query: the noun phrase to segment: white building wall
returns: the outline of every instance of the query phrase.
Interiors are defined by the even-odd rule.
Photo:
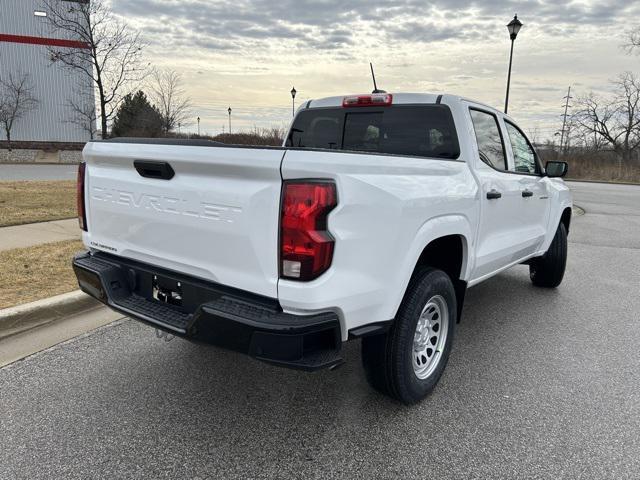
[[[78,125],[71,123],[75,115],[69,105],[69,101],[88,106],[94,105],[94,96],[91,81],[82,72],[65,69],[58,63],[52,63],[46,45],[17,43],[2,40],[0,35],[0,79],[10,73],[17,75],[27,73],[34,88],[33,94],[39,101],[37,108],[15,123],[12,133],[12,141],[83,142],[90,140],[89,132]],[[42,2],[38,0],[0,0],[2,4],[0,11],[0,34],[48,38],[53,36],[46,26],[46,19],[34,15],[34,12],[42,10]],[[6,140],[5,132],[0,132],[0,140]],[[59,33],[52,38],[66,38]]]

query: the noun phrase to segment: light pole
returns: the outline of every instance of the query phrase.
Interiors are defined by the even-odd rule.
[[[292,101],[292,116],[295,116],[295,97],[297,92],[294,86],[291,91]]]
[[[231,134],[231,115],[232,111],[231,107],[228,108],[229,122],[229,134]]]
[[[505,107],[504,112],[507,113],[508,109],[509,94],[511,74],[513,55],[514,43],[517,36],[523,24],[518,19],[516,14],[511,21],[507,26],[510,36],[511,42],[511,47],[509,65],[507,85],[505,103]]]
[[[200,137],[200,123],[201,119],[198,115],[197,119],[198,129],[198,137]]]

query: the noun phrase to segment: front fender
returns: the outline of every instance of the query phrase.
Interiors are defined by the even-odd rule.
[[[549,190],[551,205],[546,235],[538,253],[543,254],[548,250],[550,246],[562,217],[563,212],[568,208],[572,208],[573,204],[571,192],[563,181],[555,181],[549,180]]]

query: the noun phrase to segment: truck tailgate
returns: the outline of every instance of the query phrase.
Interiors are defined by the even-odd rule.
[[[88,232],[83,235],[88,247],[270,297],[277,297],[278,267],[278,232],[281,184],[280,167],[284,151],[279,149],[92,142],[85,147],[83,154],[87,166],[86,191]],[[153,178],[153,166],[168,164],[175,173],[170,179]],[[143,176],[134,166],[135,161],[151,162],[151,178]]]

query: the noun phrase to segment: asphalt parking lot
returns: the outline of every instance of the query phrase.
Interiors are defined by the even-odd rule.
[[[518,478],[640,478],[640,187],[573,183],[574,199],[587,213],[572,220],[567,274],[560,288],[550,291],[532,287],[526,267],[517,267],[470,290],[447,370],[435,392],[424,402],[409,409],[383,397],[368,388],[359,361],[359,342],[346,347],[347,364],[339,369],[311,374],[275,368],[236,354],[177,340],[167,342],[157,339],[152,329],[126,319],[0,369],[0,479],[98,478]]]

